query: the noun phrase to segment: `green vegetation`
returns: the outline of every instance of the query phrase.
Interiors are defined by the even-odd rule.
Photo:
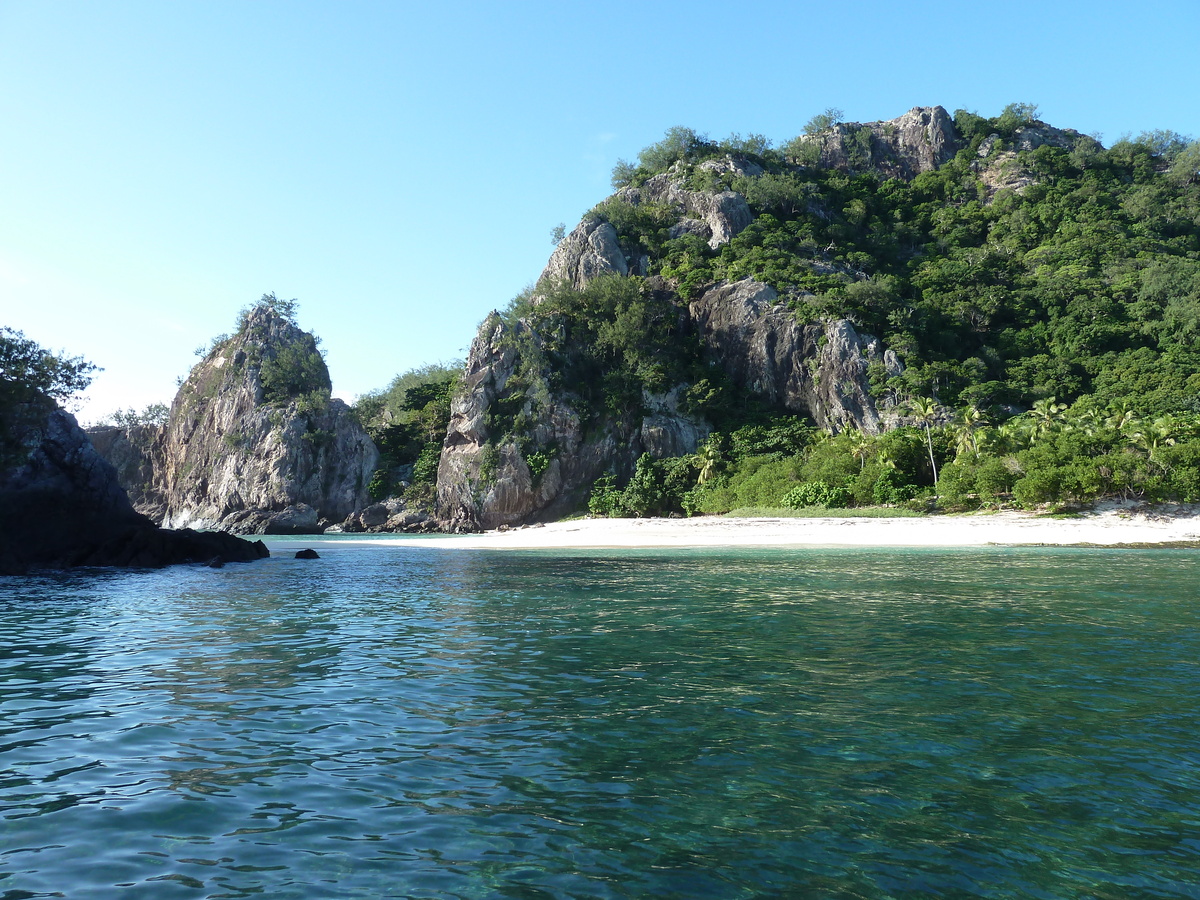
[[[20,331],[0,326],[0,466],[8,466],[20,460],[26,451],[21,438],[26,429],[40,421],[54,405],[65,403],[88,386],[97,367],[81,358],[52,353],[28,338]]]
[[[980,174],[990,160],[1011,147],[1004,137],[1033,122],[1036,106],[1015,103],[993,120],[960,111],[956,118],[968,139],[963,151],[939,169],[908,181],[788,164],[785,153],[765,149],[749,158],[767,169],[758,177],[724,176],[718,187],[741,191],[757,216],[752,225],[716,251],[692,234],[670,240],[666,213],[610,199],[593,212],[616,226],[624,247],[650,253],[652,273],[664,276],[688,299],[716,281],[753,277],[777,288],[804,322],[843,315],[902,355],[906,373],[880,387],[906,397],[934,397],[943,404],[1029,405],[1051,394],[1069,402],[1093,393],[1104,403],[1129,399],[1155,414],[1188,409],[1200,400],[1196,336],[1200,331],[1200,144],[1160,131],[1121,141],[1106,151],[1085,135],[1062,147],[1048,144],[1020,153],[1016,161],[1037,183],[993,196]],[[662,143],[641,154],[635,180],[647,178],[662,166],[680,164],[685,179],[698,161],[724,154],[720,146],[684,129],[672,129]],[[988,160],[979,160],[978,149],[988,134],[999,134]]]
[[[415,497],[431,497],[436,480],[440,451],[449,421],[451,400],[461,378],[462,362],[428,364],[396,375],[387,388],[365,394],[356,401],[352,411],[372,438],[381,454],[380,466],[367,487],[374,500],[406,492],[400,481],[409,481],[408,494]]]
[[[316,411],[324,408],[330,396],[331,385],[326,365],[314,341],[290,343],[280,348],[272,354],[265,354],[261,359],[259,374],[266,402],[275,405],[284,405],[293,400],[305,402]]]
[[[905,425],[881,436],[816,434],[784,451],[749,451],[737,442],[768,418],[699,365],[672,298],[631,278],[587,290],[574,301],[557,293],[551,308],[566,323],[553,352],[575,356],[568,364],[543,356],[539,377],[598,387],[589,407],[613,416],[636,413],[638,392],[683,382],[710,401],[691,408],[720,429],[696,455],[682,460],[640,460],[627,486],[612,475],[598,482],[590,500],[593,513],[625,515],[759,508],[938,504],[944,508],[1075,503],[1110,496],[1200,501],[1200,143],[1165,130],[1122,139],[1107,150],[1087,135],[1047,132],[1032,103],[1013,103],[992,119],[959,109],[954,118],[963,149],[937,170],[906,180],[885,178],[871,168],[871,129],[843,124],[836,108],[811,118],[802,135],[776,150],[763,138],[734,147],[679,126],[614,172],[614,186],[636,185],[669,168],[693,190],[737,190],[755,213],[754,223],[716,251],[694,234],[670,238],[675,212],[611,197],[591,212],[614,226],[628,256],[649,255],[651,276],[661,276],[685,302],[719,281],[752,277],[775,287],[802,323],[845,317],[895,351],[905,364],[901,375],[870,372],[877,403],[903,413]],[[849,172],[814,165],[832,129],[850,157]],[[741,177],[698,165],[731,154],[764,170]],[[550,313],[523,307],[544,335]],[[1021,190],[996,188],[1016,173]],[[600,327],[623,337],[597,343]],[[1048,136],[1023,145],[1027,128]]]
[[[141,426],[161,426],[167,423],[169,416],[169,407],[162,403],[153,403],[148,405],[140,412],[132,408],[126,409],[118,409],[99,423],[125,428]]]
[[[731,510],[723,515],[729,518],[878,518],[920,517],[926,514],[912,509],[885,507],[839,508],[815,507],[798,509],[765,507],[748,507]]]

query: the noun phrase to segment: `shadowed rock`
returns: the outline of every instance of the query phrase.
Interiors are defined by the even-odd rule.
[[[98,454],[72,415],[60,409],[51,409],[35,423],[26,427],[21,437],[28,451],[21,461],[0,472],[0,574],[22,574],[33,569],[90,566],[160,567],[173,564],[248,561],[270,555],[261,541],[252,543],[228,534],[162,530],[132,508],[113,467]]]

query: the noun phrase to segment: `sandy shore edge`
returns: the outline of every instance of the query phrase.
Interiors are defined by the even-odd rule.
[[[1153,508],[1128,504],[1112,504],[1070,517],[1054,517],[1014,511],[907,518],[747,518],[701,517],[689,519],[579,519],[472,535],[420,538],[373,539],[371,544],[433,548],[507,550],[752,547],[972,547],[993,545],[1106,546],[1200,546],[1200,506],[1169,506]]]

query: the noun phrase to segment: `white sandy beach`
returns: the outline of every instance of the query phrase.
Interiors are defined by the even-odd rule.
[[[395,545],[465,549],[553,549],[691,547],[965,547],[995,545],[1144,545],[1200,542],[1200,508],[1193,506],[1148,507],[1113,504],[1066,519],[1013,511],[959,515],[934,515],[917,518],[746,518],[706,517],[687,519],[582,519],[470,535],[415,539],[396,538]]]

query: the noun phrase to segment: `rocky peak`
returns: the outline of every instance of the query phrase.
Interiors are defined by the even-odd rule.
[[[854,171],[876,170],[884,176],[910,179],[921,173],[934,170],[955,155],[963,146],[948,112],[942,106],[916,107],[892,120],[863,123],[840,123],[825,131],[803,138],[803,142],[815,145],[818,165]]]
[[[155,490],[161,495],[167,527],[194,525],[244,533],[320,531],[322,521],[338,521],[370,503],[366,488],[379,456],[375,447],[341,400],[330,399],[330,376],[315,339],[272,305],[264,302],[243,313],[237,333],[215,344],[184,381],[171,407],[170,418],[156,449]]]

